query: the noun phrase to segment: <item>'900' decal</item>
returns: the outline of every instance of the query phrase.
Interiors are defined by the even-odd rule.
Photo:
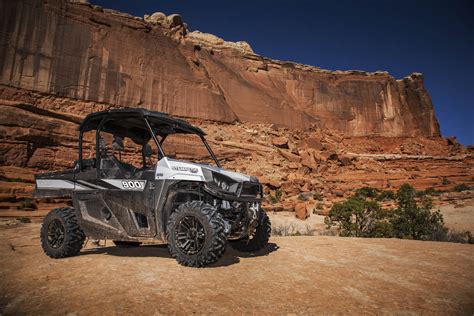
[[[106,182],[120,189],[124,190],[143,191],[145,188],[146,184],[146,180],[135,180],[115,179],[102,179],[102,181]]]
[[[134,190],[143,190],[145,187],[145,181],[135,180],[124,180],[123,182],[122,180],[122,185],[123,189]]]

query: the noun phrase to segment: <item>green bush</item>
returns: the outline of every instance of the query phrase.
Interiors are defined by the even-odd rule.
[[[303,201],[308,201],[309,199],[309,198],[306,194],[300,193],[298,196],[298,200]]]
[[[471,240],[471,237],[454,237],[456,236],[449,237],[450,232],[444,227],[443,217],[439,211],[432,211],[432,202],[429,197],[423,196],[419,201],[417,198],[418,193],[410,184],[403,184],[394,196],[397,202],[397,208],[393,210],[384,210],[376,200],[368,200],[367,197],[373,197],[374,191],[363,188],[357,191],[354,196],[342,202],[334,204],[325,220],[328,229],[333,226],[338,226],[340,236],[367,237],[393,237],[409,239],[428,240],[444,240],[448,241],[457,239],[467,240]]]
[[[365,187],[364,187],[357,189],[354,195],[355,197],[362,198],[376,198],[378,194],[379,190],[367,186]]]
[[[448,177],[443,177],[442,180],[442,185],[449,185],[451,182],[446,178]]]
[[[17,217],[16,220],[22,223],[31,223],[31,219],[27,217]]]
[[[384,237],[387,230],[385,226],[387,215],[377,202],[364,199],[354,196],[343,202],[334,204],[330,210],[328,216],[324,219],[328,229],[333,226],[338,226],[339,230],[341,236],[364,237]]]
[[[419,239],[428,240],[434,234],[444,230],[444,223],[442,215],[439,210],[432,212],[432,200],[426,196],[422,198],[420,203],[415,200],[417,192],[411,185],[405,184],[397,191],[397,202],[398,206],[394,211],[393,217],[391,221],[393,226],[396,237],[401,238]]]
[[[269,202],[272,204],[278,203],[281,199],[282,191],[280,189],[276,189],[273,196],[271,193],[268,197]]]
[[[314,193],[313,195],[313,199],[319,201],[323,201],[323,195],[319,193]]]
[[[471,187],[465,184],[458,184],[460,185],[456,185],[453,189],[454,191],[459,192],[466,191],[471,189]]]
[[[17,209],[20,210],[26,210],[30,209],[35,210],[37,209],[37,206],[33,200],[29,198],[25,198],[25,199],[21,201],[19,206],[17,206]]]
[[[438,195],[442,193],[444,191],[438,190],[434,189],[436,188],[431,187],[424,190],[420,191],[417,192],[417,197],[422,197],[428,195]]]
[[[384,201],[395,200],[396,198],[395,192],[387,190],[383,190],[377,195],[376,200],[379,201]]]

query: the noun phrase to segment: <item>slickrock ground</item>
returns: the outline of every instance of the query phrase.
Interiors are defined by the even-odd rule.
[[[128,313],[138,314],[177,313],[241,314],[246,313],[291,313],[302,314],[325,313],[346,313],[459,314],[471,315],[474,311],[474,245],[389,239],[361,239],[318,236],[272,238],[270,246],[266,250],[254,255],[246,255],[230,249],[219,263],[212,267],[201,269],[186,268],[178,265],[163,245],[149,245],[134,249],[121,249],[109,246],[102,248],[91,248],[91,243],[78,257],[56,260],[45,257],[39,245],[39,223],[6,226],[7,221],[2,221],[0,227],[0,314],[60,314],[73,313],[78,315]]]

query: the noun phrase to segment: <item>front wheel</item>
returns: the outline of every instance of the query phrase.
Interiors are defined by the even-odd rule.
[[[259,222],[254,232],[251,236],[245,238],[230,242],[231,247],[239,251],[244,252],[255,252],[260,250],[264,248],[268,243],[271,233],[271,223],[269,218],[263,209],[260,213]]]
[[[41,244],[45,254],[52,258],[64,258],[78,255],[83,245],[86,236],[77,223],[74,208],[58,208],[53,210],[44,218],[40,234]]]
[[[225,251],[226,245],[225,223],[222,217],[212,206],[201,201],[192,201],[180,205],[176,211],[171,214],[167,227],[167,232],[168,248],[171,255],[181,264],[185,266],[196,267],[200,267],[217,262]]]

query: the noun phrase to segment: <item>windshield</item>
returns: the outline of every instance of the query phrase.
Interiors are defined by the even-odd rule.
[[[185,160],[197,163],[212,165],[219,167],[220,166],[212,151],[206,145],[205,139],[195,134],[170,134],[163,138],[161,142],[161,145],[166,156],[173,159],[181,160]]]

